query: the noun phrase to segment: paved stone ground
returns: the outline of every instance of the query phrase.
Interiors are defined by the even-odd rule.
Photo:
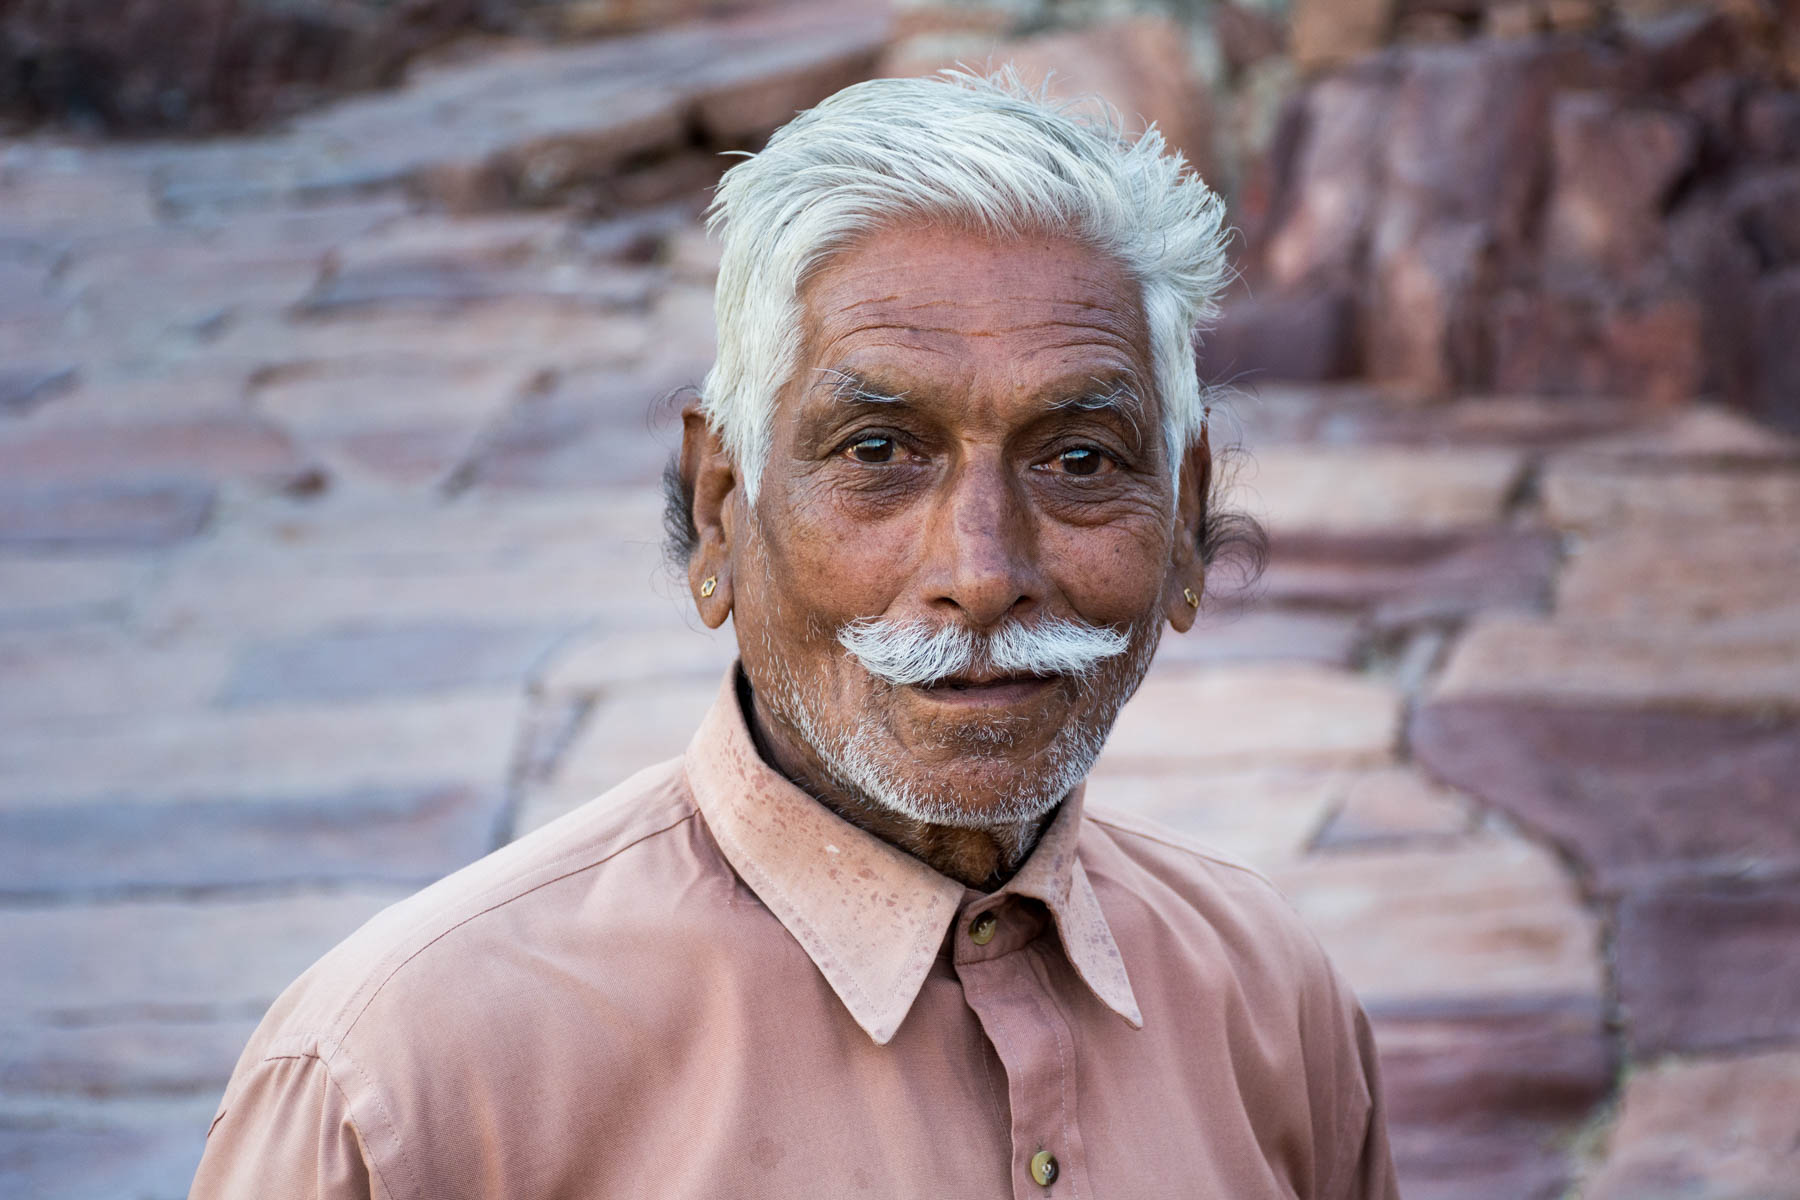
[[[448,66],[412,91],[341,106],[276,139],[198,147],[0,146],[0,1041],[0,1192],[40,1197],[182,1196],[220,1087],[258,1014],[308,962],[381,906],[681,748],[730,654],[659,567],[656,475],[673,438],[667,390],[697,381],[709,357],[711,256],[676,170],[670,203],[613,214],[593,189],[631,172],[604,154],[562,175],[530,164],[546,147],[607,146],[625,113],[574,123],[553,91],[579,82],[582,51]],[[1148,812],[1261,865],[1284,887],[1357,986],[1379,1029],[1396,1146],[1410,1198],[1800,1197],[1800,447],[1721,411],[1518,398],[1411,408],[1365,390],[1264,391],[1236,404],[1244,444],[1236,498],[1271,522],[1277,556],[1255,594],[1220,598],[1195,634],[1169,641],[1096,772],[1095,795]],[[867,51],[867,29],[769,32],[782,87],[823,88]],[[646,71],[713,52],[692,30],[664,36]],[[659,97],[687,128],[704,95]],[[412,152],[405,171],[373,169],[396,144]],[[479,128],[450,137],[445,105]]]

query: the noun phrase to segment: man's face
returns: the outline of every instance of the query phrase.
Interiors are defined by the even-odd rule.
[[[1178,526],[1138,288],[1112,260],[1061,238],[993,242],[944,230],[906,228],[880,232],[835,257],[803,289],[805,343],[797,373],[780,397],[754,512],[735,489],[722,514],[739,646],[764,733],[780,756],[901,813],[942,824],[989,825],[1041,816],[1084,774],[1119,709],[1143,676],[1166,614],[1183,614],[1180,593],[1193,576],[1191,529]],[[977,634],[1060,619],[1125,635],[1124,649],[1102,659],[1088,675],[996,668],[982,654],[956,676],[930,684],[893,684],[875,675],[839,641],[847,625],[869,619],[921,629],[963,628]]]

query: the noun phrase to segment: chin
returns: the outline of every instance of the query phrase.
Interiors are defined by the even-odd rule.
[[[1073,728],[1065,729],[1047,749],[1020,762],[994,756],[966,756],[930,763],[865,727],[840,747],[830,748],[823,756],[842,782],[877,806],[913,820],[940,826],[977,829],[1016,825],[1041,819],[1055,808],[1085,776],[1099,752],[1104,735],[1090,737]]]

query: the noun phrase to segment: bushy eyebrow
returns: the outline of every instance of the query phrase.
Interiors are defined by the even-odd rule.
[[[821,385],[829,387],[833,398],[843,403],[894,404],[904,403],[907,392],[889,393],[874,387],[859,375],[837,368],[819,368],[818,372],[822,376]]]
[[[1089,412],[1111,412],[1117,414],[1129,427],[1133,436],[1141,440],[1143,436],[1143,418],[1148,410],[1144,396],[1136,382],[1129,377],[1097,378],[1090,380],[1091,388],[1074,392],[1049,404],[1051,412],[1070,409]]]
[[[1134,381],[1127,377],[1107,378],[1094,377],[1090,387],[1051,401],[1046,407],[1051,411],[1074,409],[1093,412],[1112,411],[1122,416],[1136,429],[1145,410],[1143,395]],[[905,402],[909,392],[889,392],[876,387],[856,373],[839,368],[817,368],[822,378],[819,385],[828,387],[833,398],[843,403],[898,404]]]

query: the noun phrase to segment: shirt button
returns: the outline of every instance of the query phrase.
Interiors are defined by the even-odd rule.
[[[1047,1187],[1054,1182],[1058,1174],[1058,1164],[1056,1159],[1050,1152],[1040,1150],[1031,1158],[1029,1167],[1031,1176],[1039,1185]]]
[[[992,911],[986,911],[975,917],[969,927],[969,937],[977,946],[984,946],[991,942],[998,929],[999,921]]]

